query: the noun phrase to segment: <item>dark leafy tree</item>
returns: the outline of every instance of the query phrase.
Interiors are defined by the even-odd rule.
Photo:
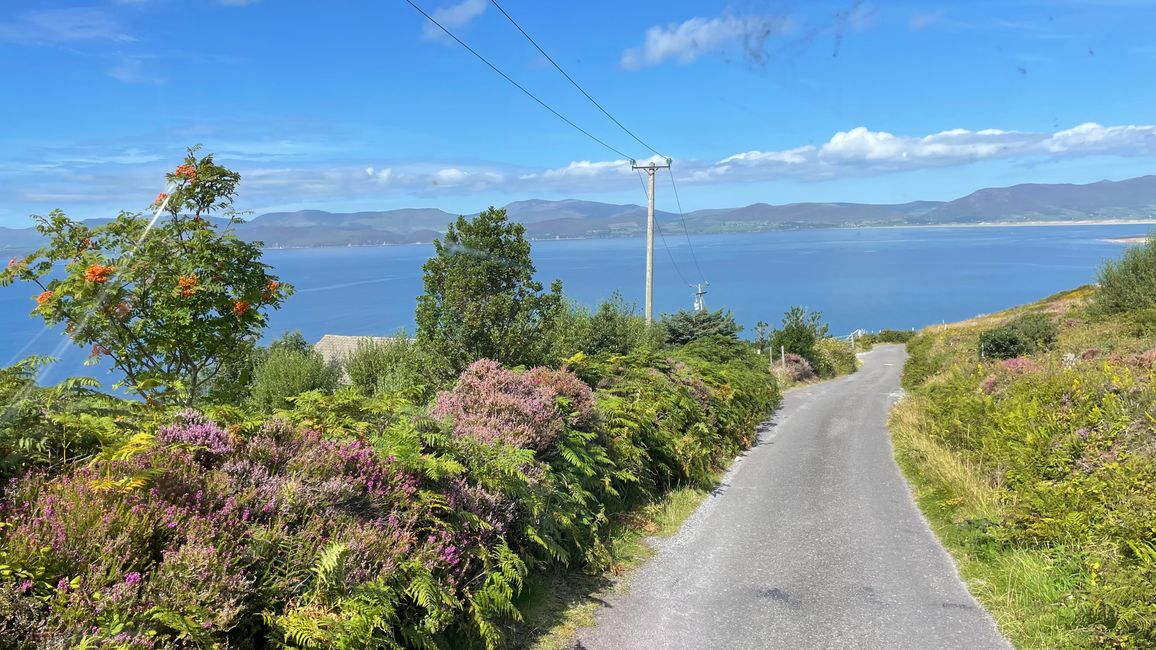
[[[771,348],[777,353],[784,349],[788,353],[797,354],[807,360],[811,366],[815,367],[818,363],[815,351],[815,344],[821,339],[828,335],[828,326],[822,322],[821,312],[809,311],[803,306],[793,306],[784,315],[782,322],[782,328],[774,331],[771,336]]]
[[[732,313],[721,309],[717,311],[689,311],[685,310],[670,314],[663,315],[659,323],[665,331],[667,342],[673,345],[682,345],[705,337],[720,336],[737,340],[738,334],[743,328],[735,322]]]
[[[769,324],[764,321],[757,321],[755,329],[755,348],[760,354],[764,354],[770,349],[771,343],[771,336],[774,330]]]
[[[561,283],[555,280],[548,293],[533,278],[535,270],[522,225],[508,221],[505,210],[491,207],[472,219],[461,217],[449,226],[443,238],[435,241],[435,255],[423,265],[425,293],[418,298],[416,314],[418,341],[431,356],[445,364],[443,371],[454,376],[477,359],[490,358],[511,366],[543,364],[547,356],[548,332],[563,307]]]

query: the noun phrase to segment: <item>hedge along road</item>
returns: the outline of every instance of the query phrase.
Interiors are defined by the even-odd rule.
[[[905,357],[902,346],[879,346],[864,356],[859,372],[834,381],[788,392],[780,411],[762,427],[758,445],[733,467],[720,486],[674,537],[659,543],[657,555],[636,573],[627,592],[610,595],[596,616],[597,626],[579,632],[577,647],[590,649],[763,648],[978,649],[1010,647],[959,579],[956,568],[923,519],[893,459],[886,422],[889,409],[899,394],[899,378]]]

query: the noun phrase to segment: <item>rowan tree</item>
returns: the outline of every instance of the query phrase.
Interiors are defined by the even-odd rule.
[[[65,332],[77,345],[90,348],[92,363],[105,356],[125,377],[117,384],[153,400],[191,405],[201,396],[223,365],[246,353],[265,327],[268,311],[279,307],[292,289],[269,273],[259,244],[237,239],[230,226],[239,221],[232,205],[240,175],[214,162],[212,155],[198,156],[198,148],[190,149],[183,163],[166,175],[169,192],[158,195],[149,214],[123,212],[107,223],[93,225],[68,218],[60,209],[36,218],[38,231],[47,239],[46,245],[22,259],[14,258],[0,277],[0,285],[23,279],[40,287],[32,313],[51,325],[65,324]]]

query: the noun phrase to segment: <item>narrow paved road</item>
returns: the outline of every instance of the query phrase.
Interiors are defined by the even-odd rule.
[[[598,625],[580,632],[577,647],[593,650],[702,648],[879,649],[1008,648],[990,618],[966,591],[952,562],[922,518],[894,461],[886,426],[887,412],[899,393],[899,377],[905,356],[901,346],[881,346],[866,355],[861,370],[846,378],[789,392],[780,411],[763,427],[759,444],[737,463],[718,489],[674,538],[661,542],[657,555],[636,572],[628,592],[611,596],[597,617]]]

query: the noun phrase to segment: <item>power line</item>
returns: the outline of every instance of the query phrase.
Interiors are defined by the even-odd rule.
[[[688,246],[696,269],[699,275],[699,278],[705,280],[704,276],[700,267],[690,239],[684,213],[681,204],[674,175],[673,170],[668,168],[668,172],[676,200],[676,204],[678,208],[682,225]]]
[[[529,97],[560,119],[592,140],[625,159],[632,160],[632,157],[613,147],[576,124],[540,99],[516,81],[509,76],[455,35],[426,12],[412,0],[405,0],[408,4],[460,45],[502,77]]]
[[[530,36],[496,0],[489,0],[522,35],[581,93],[608,118],[621,129],[646,149],[663,158],[667,157],[642,140],[634,133],[625,126],[610,113],[597,101],[576,81]]]

